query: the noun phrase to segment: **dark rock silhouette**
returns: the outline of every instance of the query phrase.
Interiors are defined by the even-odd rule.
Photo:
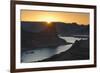
[[[76,23],[68,23],[58,22],[54,22],[54,23],[56,26],[58,34],[62,36],[67,36],[80,35],[89,35],[89,25],[80,25]]]
[[[45,22],[21,22],[21,46],[23,51],[23,49],[26,50],[25,48],[29,48],[28,49],[32,48],[36,48],[51,47],[57,47],[61,45],[69,44],[71,44],[62,39],[58,37],[58,35],[62,36],[66,36],[81,35],[89,35],[89,25],[85,26],[86,25],[79,25],[76,23],[71,23],[57,22],[53,22],[49,24],[48,24]]]
[[[37,48],[52,47],[57,47],[61,45],[71,44],[62,39],[57,36],[57,33],[55,24],[51,23],[51,25],[44,22],[22,22],[21,29],[21,44],[22,50],[28,50],[24,48]],[[35,28],[36,27],[37,27],[37,29]],[[35,25],[35,27],[34,26]]]
[[[89,59],[89,39],[87,40],[83,40],[77,41],[77,39],[70,49],[66,51],[59,54],[57,54],[49,58],[48,58],[37,62],[51,61],[58,61],[71,60],[82,60]]]

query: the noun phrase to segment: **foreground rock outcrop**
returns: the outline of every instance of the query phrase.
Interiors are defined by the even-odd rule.
[[[57,54],[49,58],[39,61],[37,62],[51,61],[58,61],[71,60],[82,60],[89,59],[89,40],[82,40],[78,41],[75,41],[75,42],[70,49],[66,51],[59,54]]]

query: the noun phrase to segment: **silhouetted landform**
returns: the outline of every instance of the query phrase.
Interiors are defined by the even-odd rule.
[[[89,40],[82,40],[78,41],[76,40],[74,44],[73,44],[71,48],[66,51],[59,54],[57,54],[49,58],[39,61],[37,62],[51,61],[58,61],[71,60],[84,60],[89,59]]]
[[[55,22],[49,23],[49,24],[45,22],[21,22],[21,44],[22,50],[28,50],[26,49],[24,48],[28,48],[29,51],[29,49],[33,48],[37,48],[52,47],[57,47],[61,45],[71,44],[62,39],[58,37],[58,35],[63,36],[67,36],[82,35],[89,35],[89,25],[85,26],[87,25],[79,25],[76,23],[71,23]]]
[[[56,24],[57,31],[59,35],[64,36],[68,36],[81,35],[89,35],[89,24],[87,25],[80,25],[76,23],[68,23],[58,22],[54,22],[54,24]]]
[[[62,39],[57,36],[58,34],[56,30],[56,24],[55,26],[52,22],[52,25],[50,25],[45,22],[21,22],[21,44],[22,50],[28,50],[34,48],[40,48],[53,47],[57,47],[61,45],[62,45],[71,44]]]
[[[55,25],[56,33],[62,36],[67,36],[80,35],[89,35],[89,25],[80,25],[76,23],[71,23],[57,22],[53,22],[49,24],[48,25],[50,25],[49,28],[51,25]],[[28,31],[33,32],[39,32],[45,30],[47,28],[47,24],[46,22],[21,22],[22,28]]]

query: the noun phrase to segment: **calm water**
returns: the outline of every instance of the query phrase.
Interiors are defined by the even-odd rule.
[[[60,46],[56,48],[37,48],[33,50],[25,51],[27,52],[22,52],[22,56],[21,57],[22,62],[26,63],[36,61],[42,60],[46,58],[48,58],[56,54],[58,54],[67,50],[73,45],[71,44],[67,45]],[[67,37],[62,37],[58,36],[61,38],[67,41],[68,42],[74,43],[77,39],[78,40],[82,39],[82,38],[81,38]],[[86,39],[87,38],[83,38],[84,39],[82,40]]]

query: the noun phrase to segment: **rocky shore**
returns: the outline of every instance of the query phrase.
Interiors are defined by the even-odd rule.
[[[77,41],[77,39],[70,49],[66,51],[59,54],[57,54],[49,58],[39,61],[37,62],[43,62],[46,61],[44,62],[49,61],[58,61],[71,60],[84,60],[89,59],[89,40],[83,40]]]

